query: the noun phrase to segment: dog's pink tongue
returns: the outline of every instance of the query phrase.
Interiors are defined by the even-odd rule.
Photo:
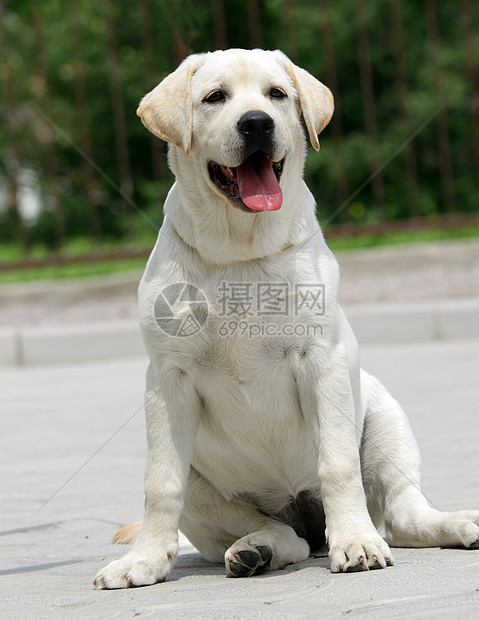
[[[237,180],[241,198],[244,204],[253,210],[264,211],[270,211],[277,210],[281,207],[283,198],[281,190],[275,174],[273,170],[273,162],[266,154],[259,152],[247,159],[244,163],[237,167]]]

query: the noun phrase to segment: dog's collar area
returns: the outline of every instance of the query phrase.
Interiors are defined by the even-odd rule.
[[[211,180],[223,195],[229,197],[234,206],[246,212],[253,213],[260,211],[277,210],[281,206],[282,196],[279,184],[284,164],[284,159],[274,163],[263,151],[257,151],[249,157],[239,167],[227,167],[212,161],[208,162],[208,172]]]

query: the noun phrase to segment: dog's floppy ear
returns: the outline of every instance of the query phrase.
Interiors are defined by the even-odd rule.
[[[187,156],[191,148],[192,132],[192,112],[191,89],[191,79],[194,73],[200,65],[202,54],[188,56],[176,70],[161,81],[153,90],[143,97],[137,110],[137,114],[141,119],[143,123],[154,135],[183,149]]]
[[[287,56],[278,50],[276,53],[280,55],[281,62],[292,79],[295,85],[298,95],[304,119],[311,143],[315,150],[319,151],[319,144],[318,135],[326,126],[329,122],[334,112],[334,99],[330,90],[323,84],[306,71],[292,63]]]

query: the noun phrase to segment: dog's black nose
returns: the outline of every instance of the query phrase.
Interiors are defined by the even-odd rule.
[[[272,133],[274,129],[274,120],[266,112],[253,110],[245,113],[238,121],[238,131],[246,136],[257,136],[268,135]]]
[[[248,156],[257,150],[261,150],[267,153],[271,151],[274,128],[274,121],[272,117],[263,111],[257,110],[251,110],[242,115],[237,124],[238,131],[243,136]]]

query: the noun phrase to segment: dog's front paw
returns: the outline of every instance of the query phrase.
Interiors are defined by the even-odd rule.
[[[394,561],[388,545],[378,534],[371,534],[371,535],[352,537],[347,540],[338,539],[336,540],[330,540],[330,549],[329,553],[331,568],[331,572],[352,572],[377,569],[393,565]]]
[[[146,554],[139,553],[132,550],[118,560],[113,561],[100,571],[96,576],[93,583],[96,589],[114,589],[134,587],[150,585],[164,581],[174,559],[174,552],[169,552],[159,553],[155,555],[150,553]]]

